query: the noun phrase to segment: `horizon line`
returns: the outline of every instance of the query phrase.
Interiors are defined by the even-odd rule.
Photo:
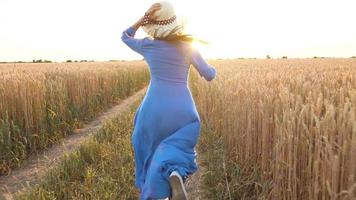
[[[144,61],[145,59],[143,58],[141,59],[112,59],[104,60],[84,59],[70,59],[58,61],[58,60],[37,59],[33,59],[32,61],[24,61],[20,60],[16,61],[0,61],[1,64],[12,63],[70,63],[91,62],[115,62],[140,61]],[[273,57],[269,55],[264,56],[266,57],[234,57],[218,58],[220,57],[212,58],[205,58],[208,60],[225,60],[242,59],[240,60],[247,59],[267,59],[265,60],[272,59],[318,59],[316,58],[323,59],[355,59],[356,57],[356,56],[348,56],[343,57],[337,56],[339,57],[326,56],[322,56],[302,57],[291,57],[287,56],[277,57]]]

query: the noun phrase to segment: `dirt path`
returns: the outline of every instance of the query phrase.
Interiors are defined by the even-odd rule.
[[[38,182],[46,173],[50,169],[57,165],[61,157],[66,153],[68,154],[74,151],[91,135],[99,130],[107,119],[114,118],[117,114],[125,111],[130,108],[130,104],[131,105],[145,94],[146,88],[144,88],[133,95],[124,100],[118,105],[110,109],[82,128],[75,130],[73,135],[66,137],[60,144],[56,145],[42,153],[36,156],[31,156],[28,160],[26,164],[20,168],[11,172],[10,176],[4,176],[0,177],[0,200],[6,199],[13,199],[12,194],[24,191],[30,187]]]
[[[198,171],[195,173],[188,179],[186,184],[186,188],[188,195],[189,200],[202,200],[201,193],[202,195],[200,188],[201,188],[201,184],[202,176],[204,172],[204,166],[203,168],[200,164],[199,166],[199,154],[197,160],[198,164]]]

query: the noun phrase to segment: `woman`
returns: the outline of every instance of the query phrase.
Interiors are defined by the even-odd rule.
[[[148,89],[144,98],[136,112],[134,119],[134,128],[132,136],[132,141],[135,157],[135,185],[140,191],[140,199],[158,199],[170,197],[174,200],[187,199],[187,195],[183,184],[187,176],[192,174],[197,170],[195,146],[199,137],[200,127],[200,119],[187,83],[188,72],[190,63],[196,68],[200,75],[210,82],[215,76],[217,71],[205,61],[197,51],[191,48],[190,38],[183,35],[183,26],[176,17],[172,5],[166,1],[152,5],[142,18],[122,33],[122,41],[135,51],[144,57],[149,66],[151,78]],[[136,30],[141,26],[151,38],[138,39],[134,38]]]

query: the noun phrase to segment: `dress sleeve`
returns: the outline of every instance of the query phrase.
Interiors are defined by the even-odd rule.
[[[143,39],[138,39],[134,38],[136,31],[134,28],[130,27],[129,28],[125,30],[122,34],[121,39],[123,42],[133,50],[141,54],[142,54]]]
[[[208,81],[210,81],[216,77],[216,73],[217,73],[215,68],[207,63],[201,55],[198,50],[194,49],[193,48],[191,59],[191,63],[196,69],[199,73],[201,77],[203,77]]]

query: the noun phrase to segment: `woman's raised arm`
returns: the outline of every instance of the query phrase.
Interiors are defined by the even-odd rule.
[[[195,49],[193,49],[192,52],[191,60],[191,64],[196,68],[200,75],[200,76],[204,77],[207,81],[210,81],[216,77],[216,70],[213,66],[209,65],[201,55],[199,51]]]
[[[142,47],[143,39],[138,39],[134,38],[135,34],[137,30],[142,24],[144,18],[142,16],[140,19],[122,33],[121,40],[126,44],[133,50],[141,54],[142,54]],[[154,18],[153,16],[155,12],[161,8],[161,4],[157,3],[151,6],[146,13],[147,15],[148,13],[149,18]]]
[[[121,40],[128,46],[133,50],[141,54],[142,54],[142,45],[143,41],[142,39],[138,39],[134,38],[137,28],[135,30],[135,28],[131,26],[122,33]]]

